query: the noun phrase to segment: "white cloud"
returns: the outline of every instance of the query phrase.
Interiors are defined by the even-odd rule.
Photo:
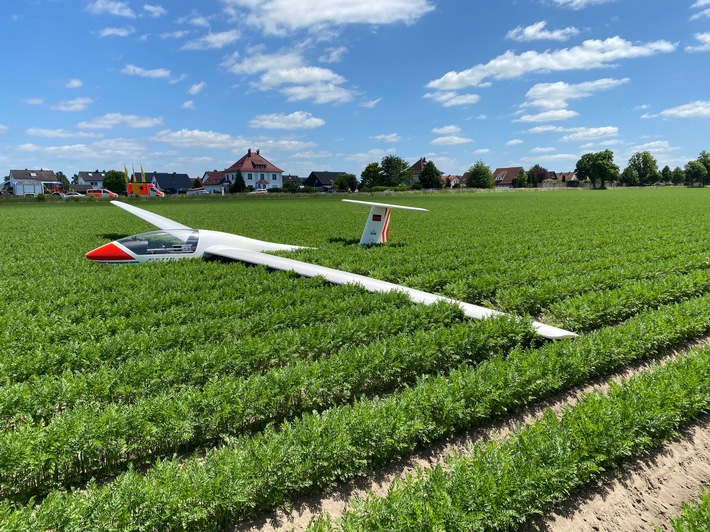
[[[153,69],[145,69],[141,67],[136,66],[132,64],[128,64],[122,69],[121,73],[128,75],[151,78],[169,78],[171,75],[171,71],[167,69],[163,68]]]
[[[382,99],[380,98],[376,98],[378,99],[369,100],[364,102],[360,104],[360,106],[365,108],[372,109],[377,106]]]
[[[491,153],[491,150],[487,148],[484,148],[480,149],[475,149],[473,153],[477,155],[483,155]]]
[[[675,118],[710,118],[710,101],[696,101],[682,105],[662,111],[660,115],[664,117]]]
[[[437,128],[432,129],[432,133],[439,135],[456,135],[461,132],[461,128],[457,126],[453,125],[448,125]]]
[[[710,6],[710,0],[697,0],[691,7],[691,9],[703,8],[704,7]]]
[[[521,42],[540,40],[546,40],[565,41],[574,36],[578,35],[581,32],[575,27],[568,27],[563,29],[553,30],[546,30],[546,21],[541,21],[526,27],[519,26],[507,33],[505,38]]]
[[[671,146],[668,141],[655,141],[643,144],[634,147],[632,151],[637,152],[647,151],[657,153],[669,153],[677,150],[680,148]]]
[[[86,8],[90,13],[99,15],[106,14],[131,18],[135,18],[136,16],[132,9],[129,7],[127,2],[107,0],[95,0],[89,3]]]
[[[325,124],[325,120],[314,117],[309,113],[300,111],[286,115],[284,114],[267,114],[255,116],[249,123],[250,127],[254,128],[277,129],[311,129],[321,127]]]
[[[75,78],[71,78],[73,79],[70,79],[66,82],[65,87],[71,89],[79,88],[83,86],[83,82],[79,79]]]
[[[217,148],[237,148],[240,143],[238,139],[227,134],[210,131],[194,130],[182,129],[177,131],[167,130],[159,131],[152,139],[172,145],[185,148],[190,147]],[[244,141],[243,146],[249,144]]]
[[[537,126],[527,130],[526,133],[539,134],[553,132],[557,132],[566,131],[566,128],[560,126],[547,125],[543,126]]]
[[[205,87],[206,86],[206,82],[201,82],[193,84],[187,89],[188,94],[192,95],[196,95],[200,93]]]
[[[473,140],[469,138],[458,136],[452,135],[454,136],[445,136],[439,137],[431,141],[431,144],[436,145],[458,145],[473,142]]]
[[[169,32],[165,32],[158,35],[159,39],[179,39],[191,33],[190,31],[186,30],[179,30],[177,31]]]
[[[0,125],[0,134],[4,134],[5,133],[9,130],[9,127],[5,125],[1,124]]]
[[[554,3],[560,7],[569,8],[576,10],[580,10],[585,8],[589,6],[602,4],[615,1],[616,0],[553,0]]]
[[[44,103],[44,99],[39,97],[33,97],[29,98],[26,98],[23,102],[29,105],[41,105]]]
[[[132,128],[146,128],[160,126],[163,122],[163,117],[152,117],[136,115],[129,115],[118,113],[108,113],[104,115],[87,121],[79,122],[76,127],[83,129],[109,129],[118,126],[122,126]]]
[[[62,129],[29,128],[25,131],[28,136],[33,136],[47,138],[99,138],[103,135],[96,133],[82,132],[70,131]]]
[[[383,142],[387,142],[392,143],[401,141],[401,136],[395,132],[390,134],[382,134],[371,137],[372,139]]]
[[[480,99],[480,96],[476,94],[470,94],[462,95],[452,91],[448,91],[446,92],[442,92],[426,93],[423,97],[431,99],[443,105],[443,107],[450,107],[458,105],[469,105],[477,103]]]
[[[268,33],[276,34],[303,29],[319,29],[329,26],[340,26],[350,24],[369,24],[380,25],[398,23],[412,24],[421,17],[435,9],[433,4],[428,0],[330,0],[326,2],[319,0],[222,0],[228,6],[234,6],[248,9],[250,12],[246,19],[249,24],[262,28]]]
[[[562,109],[568,106],[567,100],[588,97],[599,91],[611,89],[629,82],[629,78],[618,79],[608,78],[604,78],[593,81],[584,82],[577,84],[570,84],[563,82],[535,84],[526,94],[527,100],[521,107],[537,107],[545,109]]]
[[[698,20],[704,18],[710,18],[710,9],[706,9],[692,15],[689,20],[692,21]]]
[[[66,112],[76,112],[85,110],[94,100],[92,98],[84,97],[79,97],[71,100],[63,101],[56,105],[51,107],[53,109]]]
[[[158,18],[166,14],[168,12],[160,5],[156,5],[144,4],[143,9],[147,12],[150,17],[154,18]]]
[[[505,144],[510,146],[517,145],[524,143],[524,141],[520,139],[512,139],[506,142],[507,143]]]
[[[609,137],[618,136],[618,128],[613,126],[604,126],[606,127],[587,128],[583,127],[577,128],[572,128],[566,129],[570,133],[559,139],[562,141],[579,141]]]
[[[193,100],[187,100],[181,104],[180,108],[183,109],[195,109],[195,105]]]
[[[697,33],[693,36],[701,43],[697,46],[686,46],[684,51],[691,52],[699,52],[710,51],[710,31],[705,33]]]
[[[189,16],[178,18],[177,22],[182,24],[186,23],[194,26],[208,28],[210,27],[210,18],[199,14],[196,10],[192,10],[191,14]]]
[[[197,50],[220,49],[236,41],[240,38],[240,32],[235,29],[214,33],[211,32],[200,38],[188,42],[181,48],[185,50]]]
[[[326,63],[336,63],[341,61],[343,56],[348,52],[347,47],[342,47],[332,48],[328,49],[324,54],[319,57],[319,61]]]
[[[440,91],[453,91],[475,86],[480,86],[489,80],[515,79],[534,72],[555,72],[609,67],[621,60],[642,57],[671,52],[676,49],[676,45],[662,40],[636,45],[617,36],[602,40],[587,40],[578,46],[542,52],[528,51],[518,55],[512,51],[508,51],[486,63],[477,65],[469,69],[459,72],[452,71],[439,78],[428,83],[427,87]]]
[[[317,103],[349,102],[354,97],[351,91],[341,86],[347,79],[329,69],[306,65],[302,55],[296,51],[285,52],[280,54],[262,54],[259,48],[251,51],[251,56],[246,58],[241,62],[237,62],[234,55],[226,59],[221,65],[233,73],[253,75],[261,73],[258,83],[253,84],[261,91],[278,90],[287,96],[289,101],[311,100]]]
[[[123,37],[127,37],[135,32],[135,28],[131,26],[125,27],[110,27],[104,28],[99,31],[99,37],[103,38],[111,36]]]
[[[515,121],[526,122],[543,122],[567,120],[578,116],[577,112],[564,109],[554,109],[556,110],[551,110],[532,115],[524,115]]]
[[[555,151],[557,150],[553,147],[536,147],[532,149],[529,151],[532,153],[550,153]]]

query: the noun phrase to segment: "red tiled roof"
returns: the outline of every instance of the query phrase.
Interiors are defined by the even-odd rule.
[[[498,168],[494,171],[493,176],[496,186],[512,186],[513,180],[517,175],[519,171],[524,169],[521,167],[509,167],[507,168]]]
[[[232,166],[225,170],[225,173],[235,172],[240,170],[243,172],[281,172],[283,171],[271,163],[259,154],[258,149],[255,153],[249,150],[246,155],[233,164]]]
[[[202,181],[203,186],[208,185],[218,185],[222,183],[224,178],[224,171],[209,171],[204,174]]]

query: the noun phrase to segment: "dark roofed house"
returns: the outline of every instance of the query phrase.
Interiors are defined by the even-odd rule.
[[[523,167],[510,167],[506,168],[496,168],[493,174],[494,181],[497,188],[512,188],[513,182],[520,170],[524,170]]]
[[[283,171],[261,156],[258,149],[254,152],[249,148],[248,153],[223,172],[231,184],[235,181],[237,172],[240,171],[247,187],[251,186],[256,189],[282,188],[282,177]]]
[[[420,182],[420,175],[423,171],[427,161],[425,157],[422,157],[409,168],[411,175],[411,184]]]
[[[13,194],[18,196],[31,195],[35,196],[45,193],[45,187],[44,183],[57,183],[57,177],[54,171],[41,169],[39,170],[10,170],[8,184],[12,188]]]
[[[282,182],[284,187],[288,184],[292,184],[298,186],[296,187],[300,187],[303,186],[303,182],[304,180],[300,177],[295,175],[287,174],[282,176]]]
[[[102,171],[96,170],[94,171],[81,171],[77,173],[76,184],[81,185],[88,185],[94,188],[101,188],[106,174],[105,170]]]
[[[176,194],[181,192],[185,192],[189,189],[193,188],[193,182],[187,174],[174,172],[170,173],[152,172],[145,172],[145,182],[154,184],[159,189],[168,194]],[[142,181],[142,176],[138,174],[134,177],[138,182]]]
[[[334,183],[347,172],[343,172],[313,171],[309,175],[303,183],[306,186],[321,190],[330,190],[334,187]]]

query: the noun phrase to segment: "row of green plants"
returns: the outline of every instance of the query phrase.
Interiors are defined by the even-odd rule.
[[[338,316],[335,320],[297,328],[270,329],[259,335],[238,336],[230,343],[199,343],[181,348],[157,348],[148,337],[144,344],[136,345],[129,342],[121,345],[121,349],[136,351],[134,355],[119,364],[104,365],[93,371],[64,371],[58,375],[49,374],[35,375],[22,382],[0,387],[0,429],[16,428],[23,424],[45,425],[56,415],[80,405],[90,404],[92,408],[109,403],[131,403],[136,400],[186,386],[200,387],[225,376],[244,377],[293,363],[318,360],[342,350],[365,346],[385,338],[448,327],[462,321],[463,313],[455,305],[441,304],[428,306],[409,304],[405,306],[376,311],[366,315]]]
[[[311,411],[319,411],[360,397],[381,393],[414,381],[419,375],[444,371],[463,363],[473,363],[530,340],[533,335],[527,323],[504,317],[480,322],[468,322],[430,331],[419,331],[410,335],[398,335],[362,346],[346,348],[322,360],[296,362],[244,377],[224,375],[209,381],[203,386],[186,386],[138,399],[129,404],[105,404],[88,402],[53,417],[46,426],[24,424],[0,433],[0,495],[21,500],[98,476],[119,473],[128,463],[141,464],[152,461],[157,457],[214,445],[229,436],[257,431],[269,423],[278,423]]]
[[[591,486],[636,457],[677,436],[679,429],[710,409],[710,348],[705,347],[633,377],[621,385],[612,384],[607,396],[598,391],[585,395],[573,406],[567,406],[559,417],[549,409],[535,422],[517,431],[508,438],[476,443],[462,453],[448,455],[444,466],[423,470],[393,483],[385,497],[371,497],[354,503],[344,512],[338,530],[511,530],[526,524],[584,486]],[[311,530],[335,530],[328,518],[312,521]]]
[[[710,529],[710,485],[706,485],[702,490],[697,500],[683,503],[680,514],[671,519],[671,524],[675,532],[701,532]]]
[[[19,508],[6,500],[2,505],[0,525],[8,530],[39,529],[184,529],[217,530],[269,510],[291,498],[325,489],[333,484],[361,475],[441,438],[475,426],[520,407],[619,368],[635,360],[647,359],[710,332],[710,296],[642,313],[620,326],[605,328],[570,342],[549,343],[539,349],[515,348],[507,357],[500,353],[474,367],[464,364],[450,374],[418,378],[417,385],[381,398],[365,398],[318,413],[305,413],[299,418],[268,426],[258,434],[227,438],[225,445],[187,459],[174,458],[157,462],[144,474],[130,470],[103,487],[91,482],[83,490],[69,493],[53,491],[39,504]],[[687,402],[677,403],[681,411],[691,411]],[[702,376],[700,370],[692,370],[689,375]],[[696,382],[684,377],[682,382]]]

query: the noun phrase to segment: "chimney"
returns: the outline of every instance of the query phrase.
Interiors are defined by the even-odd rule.
[[[260,153],[260,151],[258,148],[256,151],[257,155],[261,154]]]
[[[248,149],[247,157],[251,157],[251,148]]]

